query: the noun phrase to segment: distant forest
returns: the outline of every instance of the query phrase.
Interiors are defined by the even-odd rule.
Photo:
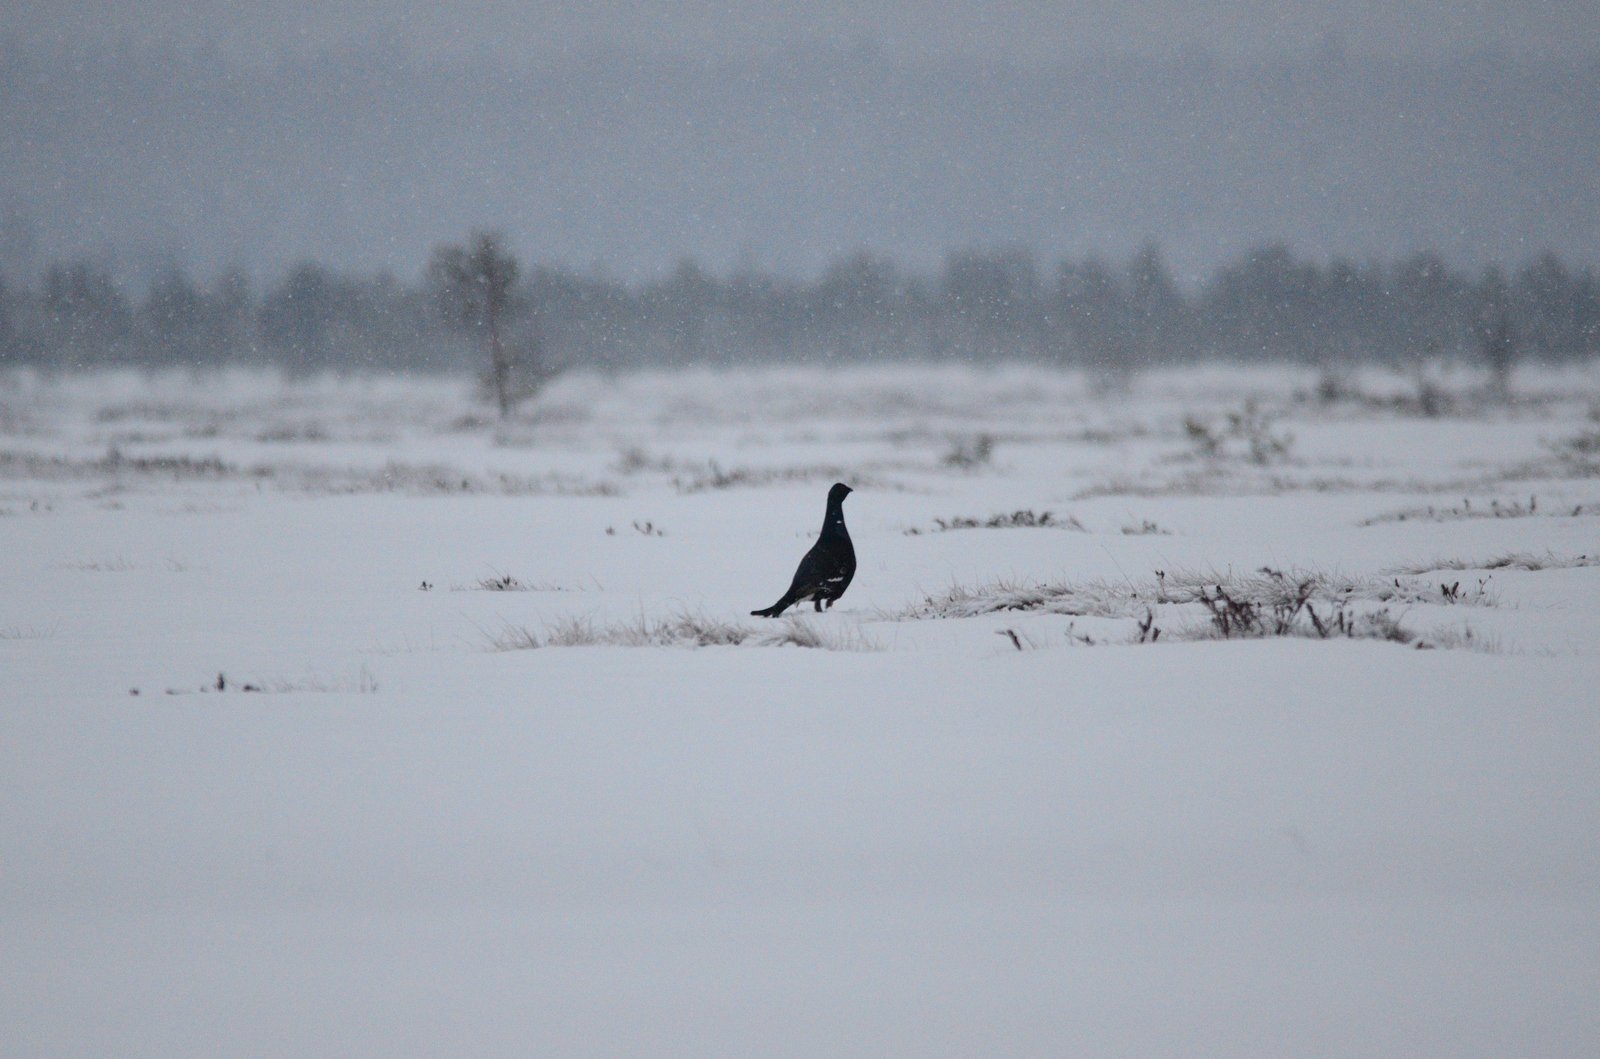
[[[1600,289],[1592,268],[1572,269],[1548,252],[1510,274],[1493,267],[1469,275],[1426,253],[1391,263],[1313,263],[1280,246],[1260,248],[1220,267],[1192,294],[1179,289],[1156,246],[1148,245],[1124,262],[1078,259],[1047,268],[1023,251],[956,253],[933,275],[918,275],[864,252],[838,260],[813,283],[745,270],[720,278],[688,261],[658,281],[633,285],[548,265],[518,272],[506,314],[504,341],[521,363],[545,372],[579,366],[602,370],[742,363],[1029,360],[1108,371],[1217,359],[1333,365],[1360,362],[1406,364],[1429,358],[1487,361],[1502,370],[1508,360],[1570,361],[1600,354]],[[445,311],[450,298],[434,271],[414,283],[303,264],[260,292],[242,271],[226,271],[204,284],[176,269],[159,278],[137,300],[89,261],[49,266],[36,287],[0,279],[0,365],[65,371],[108,366],[209,368],[230,365],[275,365],[293,373],[388,371],[458,372],[483,370],[483,347]]]

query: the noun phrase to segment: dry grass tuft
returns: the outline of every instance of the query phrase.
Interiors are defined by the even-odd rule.
[[[861,652],[876,652],[884,650],[883,646],[864,632],[857,624],[818,624],[802,616],[795,615],[784,618],[776,629],[759,631],[752,645],[772,647],[792,646],[832,651]]]
[[[1391,606],[1411,604],[1494,606],[1496,601],[1485,578],[1464,591],[1460,581],[1443,583],[1347,577],[1311,571],[1284,571],[1262,568],[1250,576],[1157,572],[1154,581],[1027,583],[999,581],[977,586],[959,586],[900,610],[876,615],[879,620],[966,618],[1006,611],[1029,611],[1127,621],[1126,635],[1081,635],[1069,624],[1065,644],[1084,645],[1287,637],[1324,640],[1345,639],[1379,640],[1425,648],[1449,648],[1499,652],[1498,641],[1462,625],[1425,635],[1405,626]],[[1009,627],[996,631],[1019,651],[1040,649],[1050,644],[1034,635]]]
[[[128,572],[137,569],[137,565],[124,557],[110,559],[83,561],[65,564],[65,568],[88,572]]]
[[[1362,612],[1347,604],[1330,605],[1326,613],[1320,613],[1311,598],[1315,586],[1308,580],[1299,583],[1291,593],[1269,603],[1253,602],[1232,597],[1220,586],[1212,593],[1201,592],[1200,602],[1209,614],[1209,622],[1180,629],[1173,636],[1185,640],[1226,639],[1253,639],[1288,636],[1321,639],[1378,639],[1405,644],[1417,639],[1388,609]],[[1153,622],[1152,616],[1142,628],[1140,642],[1144,642],[1143,634]]]
[[[1462,624],[1434,630],[1419,640],[1419,646],[1453,650],[1464,650],[1496,655],[1508,653],[1501,638],[1495,634],[1482,632],[1469,625]]]
[[[1517,569],[1531,571],[1600,566],[1600,555],[1558,556],[1550,552],[1540,555],[1529,552],[1516,552],[1485,560],[1437,559],[1424,563],[1404,565],[1384,571],[1389,574],[1418,575],[1439,571]]]
[[[197,458],[186,455],[126,457],[113,445],[102,459],[77,459],[26,452],[0,451],[0,478],[42,481],[106,480],[123,484],[209,481],[213,482],[244,481],[288,491],[300,491],[316,495],[356,495],[394,493],[426,496],[459,495],[615,497],[622,493],[614,483],[553,472],[538,477],[495,472],[473,473],[443,464],[414,465],[392,460],[379,468],[291,463],[259,464],[242,467],[214,456]]]
[[[559,647],[615,646],[628,647],[777,647],[790,646],[833,651],[878,651],[883,649],[856,625],[818,624],[799,616],[786,617],[771,627],[759,627],[743,622],[710,617],[702,613],[683,612],[656,618],[641,615],[629,620],[605,623],[586,616],[562,616],[547,624],[541,635],[526,627],[509,625],[486,636],[490,650],[503,651]]]
[[[867,488],[903,490],[902,486],[880,480],[865,473],[834,465],[799,466],[758,468],[740,467],[724,470],[715,460],[702,464],[685,464],[680,467],[681,473],[673,477],[672,484],[680,494],[691,494],[711,490],[820,482],[843,482],[855,489]]]
[[[1411,508],[1379,515],[1360,521],[1357,525],[1364,527],[1387,523],[1413,521],[1441,522],[1474,519],[1526,518],[1541,515],[1552,517],[1577,517],[1585,514],[1600,515],[1600,504],[1590,503],[1552,508],[1547,505],[1544,511],[1540,511],[1537,496],[1530,496],[1527,506],[1516,500],[1502,504],[1498,499],[1491,499],[1488,505],[1472,506],[1470,499],[1464,499],[1461,505],[1449,507],[1428,506]]]
[[[336,693],[371,694],[379,691],[379,682],[366,666],[362,664],[357,673],[347,678],[326,679],[310,672],[306,676],[296,679],[279,678],[263,679],[259,678],[243,681],[231,680],[220,671],[215,678],[193,688],[171,687],[164,690],[166,695],[243,693],[254,694]],[[131,688],[130,695],[140,695],[139,688]]]
[[[451,591],[531,592],[559,592],[584,591],[583,586],[564,586],[545,581],[535,581],[525,582],[510,574],[496,570],[492,575],[481,577],[471,584],[451,586]]]
[[[620,452],[615,469],[617,473],[624,475],[635,475],[643,473],[669,473],[677,467],[677,462],[670,456],[653,457],[642,447],[635,445],[627,448]]]
[[[1163,528],[1153,521],[1147,518],[1136,524],[1132,523],[1122,526],[1121,534],[1132,536],[1155,535],[1171,535],[1171,531]]]
[[[53,625],[46,627],[29,625],[27,626],[13,626],[0,628],[0,641],[17,640],[43,640],[53,638],[57,631],[57,626]]]

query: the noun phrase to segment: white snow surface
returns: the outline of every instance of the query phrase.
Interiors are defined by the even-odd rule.
[[[1307,372],[1221,368],[1151,373],[1117,387],[1038,369],[889,367],[569,376],[498,426],[466,382],[409,378],[286,380],[270,374],[5,376],[0,395],[0,1056],[285,1056],[1596,1056],[1600,1045],[1600,468],[1580,440],[1600,432],[1600,372],[1522,372],[1511,404],[1487,401],[1471,373],[1435,372],[1445,414],[1419,415],[1413,377],[1359,372],[1328,402]],[[1148,598],[1157,570],[1227,581],[1265,569],[1405,586],[1405,601],[1350,598],[1353,609],[1387,608],[1412,639],[1212,638],[1203,607]],[[549,646],[562,628],[623,629],[681,618],[771,631],[788,626],[747,616],[777,599],[818,528],[832,481],[856,485],[844,508],[861,567],[836,608],[797,619],[823,646]],[[1120,598],[1123,616],[1020,611],[909,618],[916,604],[999,583],[1083,582]],[[1082,526],[938,530],[1022,510]],[[1283,444],[1257,463],[1231,412]],[[1165,636],[1135,644],[1141,606]],[[1221,439],[1206,455],[1185,419]]]

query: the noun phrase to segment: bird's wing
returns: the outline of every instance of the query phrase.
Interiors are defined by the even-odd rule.
[[[824,588],[831,588],[847,582],[853,573],[853,555],[847,543],[842,549],[837,541],[825,537],[819,539],[801,560],[788,594],[797,598]]]

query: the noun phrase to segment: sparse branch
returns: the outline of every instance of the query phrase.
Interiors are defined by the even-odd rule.
[[[499,232],[480,231],[473,234],[469,247],[449,246],[437,248],[430,264],[429,278],[445,320],[452,326],[473,335],[483,344],[488,354],[491,383],[500,417],[507,417],[513,400],[510,359],[504,332],[515,310],[513,291],[521,269],[515,257],[505,250],[503,237]]]

